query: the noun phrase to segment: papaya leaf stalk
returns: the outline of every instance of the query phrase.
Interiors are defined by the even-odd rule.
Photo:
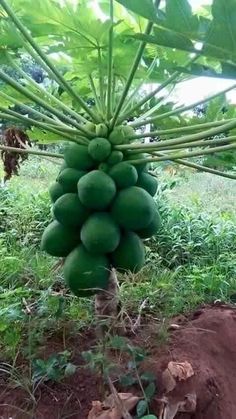
[[[167,118],[171,116],[180,114],[184,112],[192,109],[195,107],[208,102],[213,99],[217,98],[217,97],[230,91],[236,88],[236,84],[233,85],[223,90],[206,98],[202,100],[200,100],[192,104],[184,106],[178,107],[175,109],[153,117],[152,118],[144,119],[143,121],[142,117],[141,117],[135,121],[130,123],[130,124],[133,128],[137,128],[144,125],[148,125],[156,122],[165,118]]]
[[[151,99],[157,95],[159,93],[166,87],[174,82],[176,82],[178,78],[181,74],[181,72],[177,71],[175,71],[169,78],[160,85],[156,87],[153,91],[148,94],[142,99],[138,102],[127,112],[123,114],[122,114],[118,120],[119,123],[121,123],[131,116],[146,103]],[[189,60],[188,61],[184,67],[186,68],[198,58],[198,57],[195,56]]]
[[[132,83],[134,77],[142,57],[144,50],[146,46],[146,42],[142,40],[139,47],[135,58],[128,77],[125,87],[119,102],[116,109],[110,125],[111,130],[113,129],[116,124],[117,121],[121,110],[128,93]],[[153,27],[153,23],[149,22],[145,31],[146,35],[151,33]]]
[[[22,122],[27,126],[35,126],[41,128],[45,131],[48,131],[56,134],[69,141],[75,142],[79,144],[87,145],[88,141],[88,140],[80,138],[77,137],[77,138],[62,132],[60,130],[53,126],[48,126],[50,125],[44,123],[25,116],[21,114],[6,108],[0,106],[0,116],[4,121],[4,119],[15,122]]]
[[[203,128],[209,128],[213,127],[220,126],[228,122],[232,121],[232,119],[226,119],[224,120],[216,121],[205,123],[201,123],[194,125],[189,125],[175,128],[160,130],[142,133],[140,134],[136,134],[128,137],[130,141],[131,140],[146,138],[154,138],[162,136],[163,137],[175,134],[180,134],[188,132],[197,131],[201,130]]]
[[[223,133],[232,129],[236,127],[236,119],[232,119],[231,121],[227,123],[222,125],[202,132],[184,136],[168,140],[165,140],[158,142],[158,146],[161,146],[162,144],[167,146],[193,142],[196,141]],[[127,145],[119,145],[115,146],[115,149],[120,150],[133,150],[140,149],[140,144],[131,144]],[[142,145],[142,148],[147,151],[152,149],[155,151],[156,146],[157,148],[157,143],[147,143]]]
[[[14,147],[11,147],[0,145],[0,150],[7,151],[9,151],[24,154],[30,154],[38,156],[42,156],[54,158],[58,158],[63,159],[63,155],[58,153],[53,153],[36,150],[30,149],[28,148],[22,149]]]
[[[209,149],[204,149],[187,153],[171,154],[160,157],[149,158],[149,157],[143,159],[129,160],[129,163],[135,165],[144,163],[155,162],[159,162],[167,160],[171,160],[182,159],[192,157],[196,157],[225,151],[232,150],[236,149],[236,144],[229,144],[231,145],[226,145],[218,147],[213,147]]]
[[[182,159],[178,159],[174,160],[169,160],[176,164],[181,165],[195,169],[198,171],[209,173],[220,176],[225,178],[232,179],[236,180],[236,174],[226,173],[215,169],[209,168],[205,166]],[[153,154],[159,157],[165,156],[165,154],[163,153],[157,152],[153,153]]]
[[[87,119],[80,115],[68,106],[63,103],[64,102],[60,100],[56,97],[47,91],[46,90],[46,89],[41,86],[32,78],[19,66],[17,65],[16,61],[12,59],[12,58],[8,53],[7,56],[8,60],[12,67],[16,69],[19,74],[21,74],[24,79],[28,81],[30,86],[34,87],[42,96],[41,95],[42,100],[44,97],[49,99],[49,101],[53,102],[63,110],[67,113],[79,123],[84,122],[82,123],[87,123]]]
[[[111,117],[112,99],[112,89],[113,69],[113,36],[114,16],[114,9],[113,0],[110,0],[110,14],[111,26],[109,32],[109,37],[108,58],[108,75],[107,96],[107,120],[109,121]]]

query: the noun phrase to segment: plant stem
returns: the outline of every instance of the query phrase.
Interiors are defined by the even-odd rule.
[[[67,132],[73,132],[71,133],[76,134],[79,132],[78,131],[71,128],[64,124],[59,121],[55,121],[55,120],[42,113],[38,111],[33,108],[31,108],[23,103],[22,103],[16,99],[8,95],[3,92],[0,92],[0,97],[2,97],[6,99],[12,103],[21,107],[30,113],[32,113],[39,117],[43,120],[48,122],[56,127],[58,127],[59,123]]]
[[[113,0],[110,0],[110,14],[111,26],[109,32],[109,38],[108,59],[108,77],[107,98],[107,120],[109,121],[111,117],[112,99],[112,88],[113,58],[113,35],[114,17],[114,13]]]
[[[134,97],[136,96],[146,80],[148,79],[152,72],[155,66],[157,57],[155,57],[152,62],[150,66],[147,71],[147,73],[145,77],[137,86],[128,98],[124,105],[123,110],[125,113],[130,104],[133,98]],[[132,108],[130,113],[130,111],[125,115],[129,116],[132,114]],[[122,122],[122,120],[121,120],[123,113],[120,118],[118,120]]]
[[[113,118],[111,122],[111,129],[113,129],[116,124],[118,118],[123,105],[128,93],[134,77],[137,69],[141,60],[146,44],[146,42],[142,40],[139,47],[133,64],[130,71],[125,87],[119,102],[115,111],[114,117]],[[149,22],[145,31],[145,35],[149,35],[151,32],[153,27],[153,23]]]
[[[230,130],[236,127],[236,119],[232,119],[231,121],[218,127],[207,130],[202,132],[184,136],[176,138],[169,140],[165,140],[158,143],[158,145],[167,145],[167,146],[185,143],[193,142],[202,139],[214,136]],[[120,150],[133,150],[140,149],[140,144],[132,144],[128,145],[118,145],[114,147],[115,149]],[[151,143],[147,143],[142,145],[142,148],[147,151],[153,149],[154,149],[155,152],[156,144]]]
[[[139,164],[151,162],[158,162],[168,160],[174,160],[184,158],[194,157],[206,155],[225,151],[232,150],[236,149],[236,144],[230,144],[232,145],[227,145],[218,147],[214,147],[209,149],[205,149],[197,151],[187,153],[183,153],[166,155],[162,157],[150,158],[133,160],[129,160],[129,163],[134,165]]]
[[[102,112],[105,116],[105,103],[104,82],[103,74],[102,63],[101,48],[98,44],[98,58],[99,76],[100,94],[100,99],[102,108]]]
[[[130,109],[128,113],[123,114],[119,119],[119,123],[120,123],[134,114],[134,112],[144,105],[147,102],[153,97],[161,91],[170,84],[176,80],[181,73],[182,72],[176,71],[168,78],[168,79],[147,95]],[[186,67],[197,59],[198,57],[195,56],[189,60],[186,64],[185,67]]]
[[[129,140],[148,138],[148,137],[153,138],[163,136],[167,136],[172,134],[190,132],[204,128],[209,128],[222,125],[227,122],[233,121],[231,120],[233,119],[226,119],[228,120],[215,121],[207,123],[201,123],[194,125],[182,126],[184,127],[175,128],[164,130],[160,130],[138,134],[128,137]]]
[[[196,163],[193,163],[183,159],[177,159],[172,162],[174,163],[188,167],[204,172],[209,173],[227,178],[232,179],[236,179],[236,175],[231,174],[222,172],[218,170],[206,167],[207,166],[200,165]],[[161,153],[152,153],[160,157],[165,156],[165,154]]]
[[[102,107],[101,101],[99,97],[98,96],[94,81],[92,75],[89,75],[89,78],[91,89],[94,95],[96,105],[97,109],[97,110],[101,116],[103,119],[104,117]]]
[[[96,117],[87,105],[74,91],[47,56],[41,49],[30,34],[28,30],[24,26],[18,18],[15,13],[6,1],[7,0],[0,0],[0,4],[6,12],[20,32],[23,36],[46,64],[50,69],[55,76],[60,85],[67,91],[69,95],[77,101],[80,105],[91,117],[93,120],[97,121]]]
[[[113,71],[112,91],[112,112],[114,111],[116,104],[116,76]]]
[[[206,146],[219,145],[224,144],[231,143],[236,141],[236,136],[231,136],[233,137],[227,137],[219,139],[207,140],[202,140],[191,143],[185,143],[183,144],[170,146],[169,149],[172,150],[186,148],[204,147]]]
[[[198,101],[192,104],[180,107],[177,108],[173,110],[156,116],[145,120],[141,120],[137,122],[131,122],[130,125],[134,128],[136,128],[144,125],[151,124],[159,120],[161,120],[168,117],[182,113],[195,107],[201,104],[202,104],[206,103],[222,94],[224,94],[229,91],[235,88],[236,84],[234,84],[234,85],[206,98]]]
[[[62,158],[63,160],[63,155],[58,153],[53,153],[41,151],[30,149],[22,149],[14,147],[11,147],[0,145],[0,150],[14,152],[22,154],[30,154],[39,156],[43,156],[57,158]]]
[[[83,126],[79,124],[69,117],[65,115],[50,105],[45,101],[32,92],[29,91],[29,90],[13,79],[1,70],[0,71],[0,78],[16,90],[34,102],[50,112],[61,120],[64,121],[78,129],[78,130],[83,132],[86,136],[92,136],[92,134],[87,131]]]
[[[9,109],[6,109],[0,106],[0,112],[1,110],[0,116],[3,120],[4,119],[12,121],[17,122],[21,121],[28,125],[36,126],[43,129],[44,130],[55,133],[55,134],[63,136],[63,139],[66,139],[70,141],[75,142],[79,144],[87,145],[88,141],[89,140],[85,141],[85,139],[80,137],[78,138],[74,138],[64,133],[63,134],[57,129],[44,123],[22,115]]]
[[[205,140],[196,141],[189,143],[185,143],[177,145],[167,146],[163,144],[164,145],[158,145],[158,142],[154,152],[148,152],[155,155],[155,151],[160,150],[176,150],[184,148],[186,149],[189,148],[202,147],[214,145],[218,145],[230,143],[236,141],[236,136],[230,136],[232,137],[227,137],[219,139]],[[140,149],[136,150],[135,153],[141,153],[145,152],[145,148],[142,148],[140,145]],[[132,150],[131,152],[130,150],[129,154],[133,154]]]
[[[34,87],[47,98],[53,102],[66,112],[76,120],[77,120],[79,124],[81,122],[86,123],[87,119],[80,115],[76,112],[66,105],[60,100],[47,91],[33,79],[21,68],[17,65],[15,60],[13,60],[11,56],[7,52],[7,56],[10,63],[30,84],[30,85]]]

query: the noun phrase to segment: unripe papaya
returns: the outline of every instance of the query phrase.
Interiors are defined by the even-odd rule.
[[[105,124],[101,123],[101,124],[96,125],[96,131],[95,131],[97,136],[100,137],[107,137],[108,132],[108,128],[107,127]]]

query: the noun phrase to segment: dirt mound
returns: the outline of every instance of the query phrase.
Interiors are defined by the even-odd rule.
[[[158,393],[151,404],[151,411],[161,419],[236,419],[236,399],[235,395],[236,381],[236,308],[226,307],[220,307],[207,307],[197,311],[187,318],[182,316],[177,319],[173,319],[172,323],[178,323],[170,333],[168,343],[164,347],[159,344],[156,332],[158,325],[149,323],[144,325],[139,334],[130,338],[132,344],[146,347],[151,356],[145,363],[145,369],[149,368],[156,374]],[[0,418],[25,419],[29,418],[38,419],[64,419],[69,417],[73,419],[86,419],[93,400],[102,400],[101,387],[101,379],[97,377],[88,369],[81,366],[73,376],[59,383],[47,383],[40,388],[36,395],[37,402],[33,407],[24,391],[8,387],[4,381],[4,377],[0,378]],[[167,393],[165,387],[166,383],[163,379],[163,373],[171,361],[181,363],[186,361],[193,367],[194,375],[186,380],[177,382],[176,387]],[[160,416],[160,400],[165,396],[172,407],[178,401],[186,402],[186,396],[196,394],[197,404],[195,413],[179,413],[172,415],[164,413]],[[75,364],[81,365],[81,351],[87,350],[96,344],[94,333],[85,333],[76,339],[68,342],[68,349],[73,352]],[[62,341],[53,347],[56,352],[62,351]],[[53,345],[51,341],[48,345],[50,354]]]
[[[197,407],[195,413],[178,413],[174,418],[179,419],[236,419],[236,399],[235,395],[236,381],[236,309],[225,307],[213,308],[196,311],[188,321],[183,323],[181,328],[173,332],[168,346],[161,354],[153,349],[151,364],[157,375],[160,386],[160,396],[164,393],[162,374],[170,361],[182,362],[187,361],[192,365],[194,372],[194,376],[185,381],[179,382],[175,389],[168,394],[168,399],[173,403],[184,399],[187,394],[196,394],[197,398]],[[159,414],[159,403],[153,403],[153,413]]]

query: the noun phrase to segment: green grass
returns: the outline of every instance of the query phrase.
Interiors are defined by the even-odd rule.
[[[192,310],[201,304],[219,299],[223,301],[233,301],[236,293],[236,231],[235,227],[236,207],[236,183],[213,176],[183,171],[174,176],[158,170],[159,188],[157,199],[163,221],[161,230],[156,237],[146,243],[147,251],[147,265],[138,275],[120,277],[121,285],[121,298],[124,310],[132,317],[137,316],[140,305],[147,298],[147,305],[144,312],[155,317],[164,318]],[[21,167],[20,176],[12,179],[5,188],[0,190],[0,256],[1,260],[0,269],[0,359],[14,361],[20,352],[27,359],[34,358],[38,348],[50,334],[58,334],[64,338],[94,323],[92,312],[93,300],[77,299],[63,289],[62,270],[53,271],[53,267],[58,260],[46,255],[40,251],[40,238],[43,230],[51,219],[50,204],[47,187],[55,179],[59,166],[45,160],[41,162],[36,158],[32,158]]]

